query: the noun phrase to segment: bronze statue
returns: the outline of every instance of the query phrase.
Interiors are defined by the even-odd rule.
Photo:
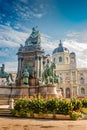
[[[28,85],[29,73],[27,69],[28,68],[25,68],[23,74],[23,83],[26,85]]]
[[[9,82],[9,77],[11,80],[12,81],[13,81],[12,74],[10,73],[5,72],[5,65],[3,63],[1,68],[0,66],[0,78],[6,78],[7,82]]]
[[[28,39],[25,41],[25,46],[29,46],[36,45],[40,48],[41,44],[41,37],[39,31],[38,32],[34,26],[32,29],[32,32]]]
[[[50,63],[47,63],[44,69],[44,71],[42,75],[42,78],[43,82],[47,83],[45,84],[52,83],[58,83],[58,80],[56,74],[54,70],[56,67],[54,63],[48,64]]]

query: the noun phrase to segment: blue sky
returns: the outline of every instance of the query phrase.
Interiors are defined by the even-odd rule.
[[[31,32],[31,28],[34,26],[38,26],[38,30],[41,32],[42,40],[42,46],[46,51],[46,53],[51,53],[56,46],[58,45],[60,38],[63,42],[64,46],[69,47],[67,48],[71,51],[75,51],[77,56],[77,63],[78,67],[87,67],[87,60],[86,56],[87,52],[87,28],[86,30],[87,24],[87,0],[0,0],[0,64],[5,63],[6,65],[7,70],[15,70],[17,67],[17,58],[16,54],[19,46],[22,44],[24,45],[24,42]]]

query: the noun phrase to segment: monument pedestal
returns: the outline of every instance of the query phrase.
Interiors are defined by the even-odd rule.
[[[29,97],[29,85],[26,85],[25,84],[21,85],[19,88],[18,86],[19,92],[19,97]]]
[[[29,84],[30,86],[34,86],[38,85],[38,79],[34,78],[30,79],[29,80]]]

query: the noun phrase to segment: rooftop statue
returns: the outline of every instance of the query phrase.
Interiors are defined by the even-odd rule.
[[[32,32],[29,37],[25,42],[25,46],[38,45],[36,46],[40,47],[41,41],[41,37],[39,31],[36,30],[36,27],[33,27],[32,30]]]
[[[3,63],[1,68],[0,66],[0,78],[6,78],[7,82],[9,82],[9,76],[12,82],[13,81],[12,74],[10,73],[5,72],[5,65]]]

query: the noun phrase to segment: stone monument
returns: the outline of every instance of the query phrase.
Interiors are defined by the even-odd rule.
[[[9,88],[4,88],[3,94],[6,91],[9,97],[9,94],[12,97],[23,97],[28,96],[26,97],[35,96],[35,94],[38,98],[38,94],[40,94],[44,97],[49,96],[53,96],[58,97],[58,95],[56,87],[54,84],[57,79],[56,80],[55,70],[54,72],[55,66],[55,64],[54,63],[48,64],[50,63],[45,64],[45,60],[47,57],[45,55],[44,51],[41,47],[41,37],[40,33],[37,29],[36,27],[33,27],[30,35],[25,42],[25,45],[20,44],[20,46],[17,53],[18,59],[18,67],[16,79],[16,85],[14,87],[10,86]],[[8,81],[8,76],[11,76],[5,72],[4,69],[5,66],[3,65],[2,64],[0,76],[2,77],[6,77]]]
[[[37,79],[38,81],[41,77],[42,79],[43,64],[44,56],[44,52],[41,48],[41,39],[39,31],[38,32],[35,27],[32,28],[32,32],[29,37],[25,42],[25,46],[21,45],[20,46],[20,47],[17,54],[18,56],[18,65],[17,80],[17,85],[22,85],[20,84],[24,81],[20,81],[23,80],[23,72],[25,68],[26,68],[29,73],[29,82],[31,85],[31,81]]]

